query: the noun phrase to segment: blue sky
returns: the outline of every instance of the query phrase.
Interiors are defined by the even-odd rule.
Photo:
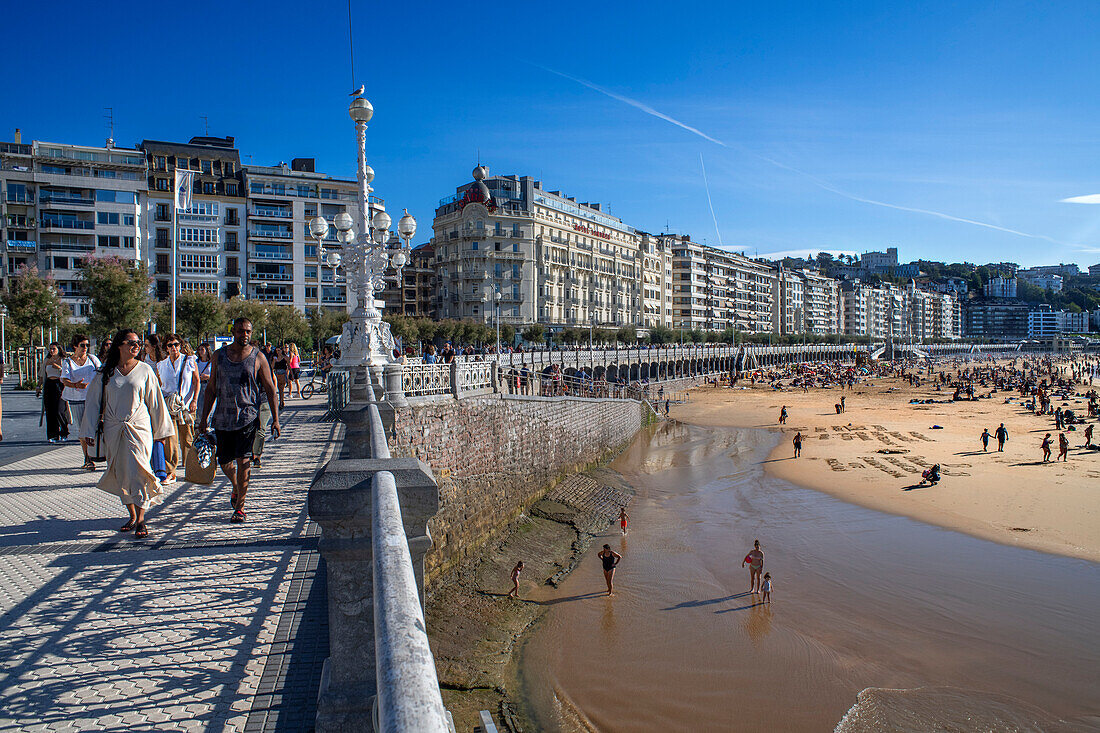
[[[374,186],[392,211],[407,207],[421,222],[417,242],[428,239],[435,204],[468,179],[478,153],[493,173],[530,175],[583,201],[598,201],[639,229],[690,233],[695,239],[757,254],[810,250],[858,252],[897,245],[903,259],[1100,263],[1100,205],[1061,203],[1065,198],[1100,194],[1100,42],[1100,5],[1094,2],[870,3],[369,3],[353,0],[356,73],[376,111],[368,135],[368,158],[378,175]],[[22,127],[24,139],[100,144],[105,136],[104,107],[114,107],[117,143],[130,146],[144,138],[182,140],[203,133],[202,115],[208,116],[210,135],[235,135],[246,163],[267,164],[312,155],[323,172],[352,178],[355,170],[354,128],[345,111],[352,87],[345,2],[273,2],[7,4],[0,138]],[[705,163],[715,216],[709,210],[699,156]]]

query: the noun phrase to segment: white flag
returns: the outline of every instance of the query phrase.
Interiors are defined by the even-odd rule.
[[[175,183],[175,204],[177,209],[184,210],[189,210],[192,206],[192,192],[194,171],[177,169]]]

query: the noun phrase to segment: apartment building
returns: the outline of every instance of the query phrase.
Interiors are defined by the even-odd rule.
[[[245,166],[244,173],[247,186],[247,298],[293,305],[302,310],[320,307],[340,310],[354,307],[354,293],[349,294],[343,270],[318,260],[318,242],[310,234],[309,221],[320,215],[329,222],[329,231],[321,243],[326,253],[343,251],[334,222],[338,214],[347,213],[352,217],[356,233],[363,231],[358,206],[358,183],[317,173],[313,158],[295,158],[290,165],[281,162],[278,166]],[[384,200],[369,196],[370,215],[384,208]]]
[[[455,195],[440,201],[433,223],[437,286],[440,297],[439,316],[445,318],[471,318],[488,322],[493,318],[493,302],[499,303],[501,322],[520,324],[541,323],[553,329],[571,325],[614,327],[642,324],[643,261],[639,232],[603,211],[600,203],[580,203],[558,191],[545,191],[541,183],[528,176],[491,176],[484,165],[473,169],[473,182],[458,187]]]
[[[839,281],[808,269],[802,269],[801,274],[803,281],[803,332],[818,335],[840,333],[840,298]]]
[[[38,265],[38,212],[34,170],[33,145],[22,143],[16,130],[16,142],[0,143],[0,220],[0,245],[2,253],[0,264],[0,279],[6,288],[8,278],[25,265]]]
[[[82,261],[89,256],[116,256],[126,260],[135,260],[141,257],[145,160],[140,150],[115,147],[109,139],[105,147],[83,146],[35,141],[28,145],[18,142],[4,144],[0,150],[0,187],[3,191],[4,260],[3,271],[7,278],[23,265],[35,265],[42,271],[53,275],[66,305],[78,319],[88,315],[88,302],[79,274]]]
[[[672,282],[673,275],[671,238],[664,236],[658,236],[640,232],[640,244],[642,256],[642,321],[640,325],[646,329],[657,326],[671,328],[673,324]]]
[[[1008,278],[998,276],[991,279],[983,285],[983,296],[991,298],[1017,298],[1017,281],[1016,277]]]
[[[392,281],[387,280],[387,286],[380,297],[385,303],[385,312],[415,317],[435,318],[438,301],[435,291],[435,252],[432,244],[426,243],[412,248],[408,264],[403,268],[399,279],[395,276]]]
[[[147,198],[144,211],[149,243],[145,255],[154,278],[156,297],[167,301],[171,294],[173,197],[176,168],[194,171],[191,209],[177,212],[178,288],[181,293],[207,293],[228,299],[243,292],[245,190],[239,155],[232,137],[194,137],[187,143],[145,140],[138,146],[144,153],[147,170]]]
[[[1063,275],[1054,273],[1045,268],[1034,268],[1030,270],[1021,270],[1017,271],[1016,276],[1037,287],[1055,292],[1061,292],[1064,285],[1064,279]]]
[[[672,319],[674,327],[717,331],[732,328],[739,331],[766,332],[773,330],[778,271],[768,263],[750,259],[740,254],[694,242],[686,235],[662,235],[672,250]]]

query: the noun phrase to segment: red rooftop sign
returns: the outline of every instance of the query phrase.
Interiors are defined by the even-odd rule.
[[[574,229],[579,232],[609,240],[611,237],[609,233],[602,232],[588,227],[588,226],[581,224],[575,224]]]

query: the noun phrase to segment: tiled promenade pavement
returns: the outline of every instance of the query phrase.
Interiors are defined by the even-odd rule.
[[[79,446],[73,445],[0,466],[0,731],[74,731],[97,730],[158,731],[306,731],[312,727],[321,663],[328,653],[324,577],[318,574],[317,527],[308,521],[305,496],[314,473],[327,460],[342,427],[319,419],[324,408],[318,400],[287,403],[281,439],[267,444],[261,471],[253,472],[245,525],[230,525],[229,488],[221,474],[212,487],[178,482],[149,514],[150,537],[141,542],[117,531],[126,518],[119,500],[92,487],[98,475],[82,472]]]

